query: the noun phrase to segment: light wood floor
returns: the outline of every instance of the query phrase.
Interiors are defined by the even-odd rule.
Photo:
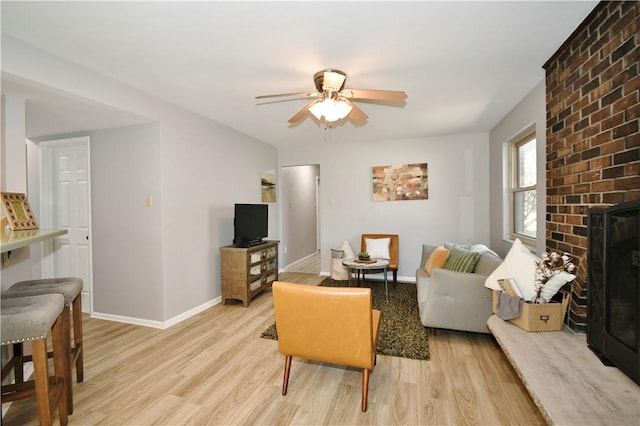
[[[285,267],[286,272],[304,273],[311,274],[318,274],[321,272],[320,261],[321,260],[320,251],[316,251],[316,252],[312,254]]]
[[[84,317],[85,382],[74,385],[75,411],[69,418],[69,425],[116,425],[293,424],[454,425],[545,424],[542,417],[491,336],[441,330],[432,331],[430,337],[431,361],[420,361],[379,355],[371,377],[368,412],[360,412],[361,373],[353,369],[293,359],[288,396],[280,395],[284,360],[277,350],[277,342],[260,338],[260,333],[273,322],[272,296],[268,291],[254,299],[247,309],[240,304],[218,305],[165,331]],[[4,425],[38,424],[34,402],[19,402],[11,406],[3,420]],[[316,275],[285,273],[279,279],[316,285],[324,278]]]

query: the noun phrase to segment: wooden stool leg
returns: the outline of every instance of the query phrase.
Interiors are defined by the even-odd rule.
[[[76,374],[77,382],[80,383],[84,381],[83,358],[83,347],[82,314],[82,293],[80,293],[73,302],[73,313],[74,347],[74,357],[73,362],[75,362]]]
[[[66,351],[64,351],[60,364],[63,373],[61,377],[64,377],[67,406],[66,412],[69,414],[73,414],[73,390],[71,354],[71,311],[69,306],[65,305],[59,319],[63,332],[63,341],[60,343],[61,347],[66,347]],[[54,349],[53,357],[55,366],[56,364],[57,357]],[[58,370],[56,368],[56,376],[60,375]]]
[[[49,384],[48,364],[47,357],[46,338],[32,341],[32,351],[36,397],[38,410],[39,421],[41,426],[48,426],[52,424],[52,414],[50,401]]]
[[[23,362],[24,364],[23,355],[23,343],[14,343],[13,346],[13,355],[15,359],[14,373],[15,379],[15,383],[24,383],[24,367]]]
[[[52,330],[53,351],[55,374],[55,383],[61,383],[62,387],[59,393],[58,406],[58,412],[61,426],[68,424],[68,416],[73,410],[73,405],[72,401],[68,401],[71,385],[67,383],[67,377],[71,378],[70,365],[70,337],[69,310],[67,306],[54,324]],[[45,362],[46,360],[46,351],[45,353]]]

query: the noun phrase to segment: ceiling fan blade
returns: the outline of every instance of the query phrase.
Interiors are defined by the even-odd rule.
[[[360,99],[386,101],[404,101],[407,97],[406,93],[402,91],[383,90],[363,89],[345,89],[340,92],[340,95],[352,99]]]
[[[288,120],[289,124],[293,124],[302,120],[306,115],[308,110],[313,104],[317,102],[315,99],[314,101],[313,101],[309,103]]]
[[[362,110],[349,100],[345,98],[341,98],[345,103],[352,107],[352,109],[348,116],[348,118],[357,123],[363,123],[367,121],[368,117]]]
[[[296,92],[292,93],[286,93],[280,94],[264,95],[256,96],[255,99],[263,99],[277,97],[284,97],[299,96],[306,97],[319,96],[320,94],[316,92]]]
[[[323,90],[339,91],[343,86],[346,76],[343,74],[331,71],[325,71],[323,81]]]

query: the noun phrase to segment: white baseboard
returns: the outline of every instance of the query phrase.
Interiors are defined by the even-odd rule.
[[[190,310],[176,316],[164,322],[165,328],[167,328],[177,324],[189,318],[202,312],[211,307],[221,303],[222,299],[220,295],[219,297],[198,306]]]
[[[160,329],[165,329],[177,324],[211,307],[221,303],[222,299],[220,295],[219,297],[200,305],[190,310],[176,316],[164,322],[117,315],[95,312],[90,316],[93,318],[118,322]]]

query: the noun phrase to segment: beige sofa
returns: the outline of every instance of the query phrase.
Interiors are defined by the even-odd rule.
[[[422,257],[420,265],[416,272],[417,296],[421,322],[425,327],[439,328],[484,333],[490,333],[485,323],[492,314],[492,292],[484,284],[487,277],[502,263],[502,259],[484,245],[477,244],[471,248],[481,253],[473,273],[466,273],[453,271],[440,268],[433,268],[431,277],[424,269],[425,263],[436,247],[424,244],[422,250]]]

